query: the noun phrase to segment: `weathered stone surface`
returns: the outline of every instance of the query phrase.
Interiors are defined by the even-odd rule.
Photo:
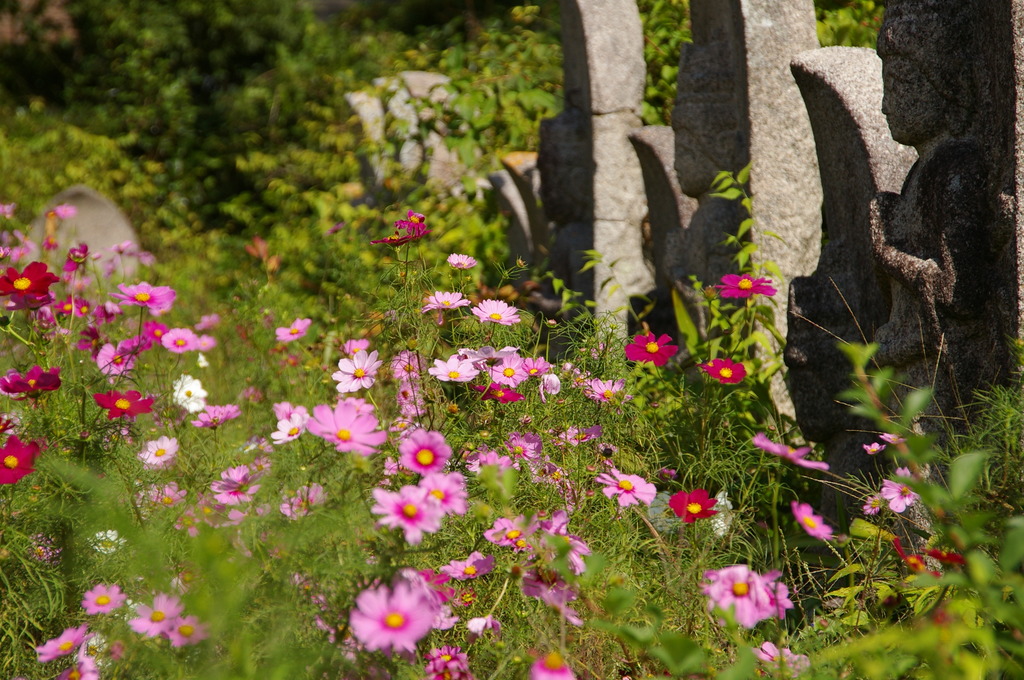
[[[503,170],[489,174],[488,178],[497,198],[499,207],[509,220],[507,235],[509,250],[509,265],[514,264],[519,258],[528,264],[532,264],[534,251],[531,234],[529,228],[529,219],[525,203],[511,175],[508,171]]]
[[[815,138],[824,195],[824,220],[827,239],[814,274],[793,279],[789,293],[789,320],[785,360],[789,370],[789,384],[798,423],[805,437],[825,444],[828,461],[838,475],[871,474],[876,460],[864,453],[863,446],[876,440],[871,423],[851,415],[849,408],[838,403],[835,397],[850,386],[849,363],[838,344],[870,342],[876,330],[889,319],[889,290],[874,267],[870,233],[870,204],[877,192],[898,190],[917,156],[916,150],[893,141],[882,112],[882,64],[872,49],[832,47],[800,53],[792,60],[792,70],[806,104]],[[835,494],[827,486],[823,506],[827,513],[835,506]]]
[[[108,197],[85,185],[75,185],[57,194],[48,204],[45,210],[31,222],[32,238],[40,244],[46,236],[47,213],[57,205],[66,204],[73,205],[77,209],[76,216],[51,222],[57,228],[54,236],[60,248],[66,249],[83,242],[88,244],[91,252],[101,255],[99,263],[102,268],[116,258],[110,249],[127,241],[139,244],[138,235],[125,215]],[[138,266],[137,258],[124,256],[120,258],[119,272],[129,276]]]
[[[635,0],[561,0],[560,5],[563,55],[564,59],[564,86],[566,105],[596,115],[625,111],[639,115],[644,93],[646,67],[643,56],[643,30]]]
[[[541,193],[541,176],[537,163],[539,155],[535,152],[512,152],[501,159],[502,164],[515,184],[525,207],[528,221],[533,262],[543,260],[549,254],[550,224],[539,201]]]
[[[443,86],[450,82],[450,78],[443,74],[421,71],[403,71],[399,75],[406,89],[411,97],[421,99],[428,99],[435,102],[445,102],[448,97],[448,92]]]
[[[1015,364],[1006,339],[1021,337],[1021,270],[1022,198],[1024,174],[1021,163],[1022,98],[1022,3],[1018,0],[978,3],[941,3],[934,0],[894,0],[889,4],[879,37],[878,52],[883,62],[884,95],[882,107],[895,140],[916,147],[920,157],[899,193],[879,193],[871,207],[873,252],[892,289],[891,318],[874,336],[880,347],[875,360],[898,368],[909,387],[933,387],[935,402],[917,424],[921,429],[942,434],[948,426],[961,427],[974,415],[971,403],[976,390],[1009,380]]]
[[[591,145],[592,141],[590,116],[578,109],[568,108],[553,118],[541,121],[539,150],[537,165],[541,175],[541,196],[543,207],[548,219],[559,224],[593,219],[593,186],[592,179],[594,171]]]

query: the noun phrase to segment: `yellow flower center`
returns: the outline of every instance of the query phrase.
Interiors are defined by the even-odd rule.
[[[153,455],[158,458],[163,456],[167,454],[166,449],[161,448],[156,450]]]
[[[518,538],[522,535],[522,531],[515,529],[506,532],[506,538],[513,541]]]
[[[350,430],[345,429],[341,429],[337,431],[336,435],[338,439],[345,442],[350,441],[352,437]]]
[[[505,377],[510,378],[514,376],[515,372],[515,370],[511,368],[505,368],[502,372]]]
[[[494,394],[498,399],[502,398],[506,395],[505,394],[504,390],[496,390],[495,389]]]
[[[174,500],[174,498],[168,495],[166,495],[161,499],[163,503],[169,505],[173,504]]]
[[[727,379],[733,377],[733,369],[726,367],[722,367],[719,372],[720,377]]]
[[[523,539],[519,539],[515,541],[515,546],[519,548],[524,548],[527,546],[527,542]]]
[[[393,612],[387,615],[384,620],[385,626],[389,628],[396,629],[402,627],[404,624],[406,619],[401,613]]]
[[[130,402],[126,399],[123,398],[116,400],[114,405],[116,409],[127,410],[131,406]]]
[[[546,656],[543,664],[545,668],[552,671],[556,671],[564,669],[565,667],[564,661],[561,655],[557,652],[552,652]]]
[[[611,399],[614,393],[610,390],[605,390],[602,394],[602,396],[606,399]]]
[[[655,354],[660,350],[660,346],[657,342],[651,341],[653,342],[648,342],[645,346],[645,348],[648,353]]]
[[[291,328],[289,332],[290,332],[291,335],[296,335],[300,333],[299,329],[295,328]]]
[[[31,285],[31,280],[26,277],[20,277],[13,282],[13,287],[17,290],[22,291],[28,289]]]
[[[440,489],[435,489],[430,492],[430,494],[442,501],[444,501],[447,495]]]
[[[495,313],[490,314],[489,317],[490,318],[497,321],[497,320],[501,320],[502,317],[501,314],[495,312]]]
[[[471,576],[476,574],[478,570],[475,566],[469,565],[464,568],[464,573],[465,575],[469,575]]]
[[[109,596],[105,595],[101,595],[96,598],[96,604],[103,606],[109,604],[111,600]]]
[[[361,368],[357,368],[353,373],[354,377],[359,378],[363,378],[366,374],[366,372]]]
[[[29,386],[34,388],[37,384],[37,380],[35,379],[28,379],[27,382]]]
[[[18,467],[18,459],[13,456],[4,456],[4,467],[9,470],[13,470],[14,468]]]
[[[416,461],[421,465],[426,466],[431,464],[435,461],[436,457],[432,450],[424,448],[419,450],[415,455]]]
[[[442,305],[446,306],[450,306],[451,304],[451,302],[447,300],[443,300],[445,301],[442,301]]]
[[[295,427],[293,427],[288,430],[288,435],[290,436],[294,436],[298,434],[299,432],[299,428]]]
[[[617,487],[625,491],[629,491],[633,490],[634,486],[630,481],[626,480],[620,480]]]
[[[701,504],[694,502],[693,503],[689,503],[686,507],[687,512],[691,514],[697,514],[701,512],[703,508]]]
[[[186,345],[187,343],[185,339],[181,338],[174,340],[175,347],[176,346],[181,347]]]
[[[518,446],[513,447],[513,453],[517,455],[523,455],[524,453],[524,448],[520,445],[516,445]]]
[[[178,627],[178,633],[184,637],[189,637],[195,633],[195,629],[192,625],[185,624]]]
[[[810,517],[806,517],[802,519],[804,525],[810,529],[814,529],[818,527],[818,525],[816,521]]]
[[[151,297],[148,293],[144,292],[140,292],[135,295],[134,299],[138,302],[144,303],[150,301]]]
[[[65,653],[70,651],[74,647],[74,643],[70,641],[65,641],[58,646],[60,650]]]
[[[738,282],[737,287],[742,290],[748,290],[752,289],[753,285],[753,281],[747,278],[743,278]]]
[[[461,374],[457,371],[450,371],[448,374],[449,378],[453,380],[459,378]]]
[[[418,514],[418,510],[417,506],[411,503],[406,503],[402,508],[402,514],[409,518],[414,518]]]
[[[732,585],[732,591],[735,596],[740,597],[746,596],[749,592],[749,585],[745,582],[739,582]]]
[[[153,611],[150,617],[151,622],[159,623],[165,620],[166,616],[164,612],[160,611]]]
[[[81,680],[81,674],[76,668],[72,668],[67,676],[69,680]]]

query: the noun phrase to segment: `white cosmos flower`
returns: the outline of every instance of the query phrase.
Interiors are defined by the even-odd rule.
[[[120,537],[117,531],[112,529],[104,531],[97,532],[89,542],[95,550],[102,554],[111,554],[119,549],[125,543],[124,539]]]
[[[203,388],[201,382],[189,375],[185,374],[180,377],[173,385],[173,398],[176,403],[187,410],[190,413],[196,413],[205,409],[206,405],[206,398],[208,394]]]
[[[719,512],[710,518],[710,524],[717,537],[724,537],[728,531],[732,521],[732,512],[733,506],[726,491],[722,490],[716,496],[717,504],[713,507]]]

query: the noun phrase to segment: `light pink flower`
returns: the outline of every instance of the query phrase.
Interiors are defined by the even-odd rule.
[[[824,462],[807,460],[806,457],[811,451],[811,447],[801,447],[796,449],[784,444],[777,444],[768,439],[763,433],[759,433],[753,437],[752,442],[755,446],[767,452],[788,460],[798,466],[811,469],[825,470],[829,470],[829,465]]]
[[[801,674],[809,669],[810,661],[807,656],[793,653],[789,648],[780,649],[772,642],[766,641],[760,647],[753,650],[754,655],[761,661],[775,669],[779,670],[783,677],[792,677]]]
[[[275,445],[279,445],[297,439],[305,430],[309,417],[308,412],[304,414],[299,412],[294,412],[289,417],[279,420],[277,425],[278,429],[270,435]]]
[[[612,467],[609,472],[598,475],[594,481],[605,485],[602,491],[608,498],[617,498],[620,508],[635,504],[650,505],[657,494],[657,490],[654,484],[648,482],[641,477],[634,475],[627,475]]]
[[[484,532],[485,539],[499,546],[510,547],[517,551],[528,551],[533,549],[525,537],[534,531],[534,527],[527,526],[523,515],[519,515],[515,520],[500,518],[495,521],[491,529]]]
[[[374,489],[372,493],[377,503],[371,510],[374,514],[382,515],[377,525],[403,529],[405,540],[412,545],[417,545],[421,542],[424,533],[433,533],[439,530],[444,513],[437,499],[426,489],[417,486],[405,485],[397,493],[378,488]]]
[[[494,567],[494,555],[489,555],[485,557],[482,553],[474,551],[465,560],[453,560],[440,569],[442,574],[446,574],[459,581],[465,581],[489,574]]]
[[[134,367],[139,349],[137,342],[122,341],[117,347],[110,343],[104,344],[97,354],[95,360],[101,374],[112,376],[120,376]]]
[[[72,218],[77,215],[77,207],[72,204],[60,204],[53,207],[50,212],[58,218],[63,220]]]
[[[275,329],[276,339],[280,342],[287,343],[299,339],[305,336],[312,322],[310,318],[297,318],[289,327],[280,327]]]
[[[478,263],[473,257],[462,254],[453,253],[448,256],[446,262],[453,268],[463,270],[469,269],[475,267]]]
[[[468,633],[467,642],[472,643],[487,630],[493,630],[496,637],[500,638],[501,634],[501,623],[490,615],[482,617],[473,618],[466,622],[466,626]]]
[[[445,310],[468,306],[470,305],[470,301],[464,298],[462,294],[457,292],[447,292],[437,291],[425,299],[425,304],[421,309],[421,313],[425,313],[429,311],[437,311],[436,317],[438,325],[443,324],[443,311]]]
[[[407,469],[422,475],[441,471],[451,456],[452,450],[447,444],[444,437],[440,432],[417,429],[407,435],[398,448],[400,456],[399,463]]]
[[[226,505],[236,505],[250,501],[255,493],[259,490],[260,484],[253,484],[254,478],[248,466],[243,465],[229,468],[221,472],[221,479],[211,483],[210,487],[215,496],[215,500]]]
[[[532,357],[524,359],[523,367],[529,377],[539,377],[549,372],[552,368],[551,364],[541,357]]]
[[[212,336],[204,334],[198,337],[197,342],[197,349],[204,352],[209,351],[217,346],[217,340]]]
[[[416,352],[408,350],[401,350],[392,360],[390,366],[392,375],[399,381],[406,382],[413,380],[419,377],[425,365],[423,358]]]
[[[347,399],[339,402],[333,409],[325,405],[314,406],[312,418],[306,424],[307,430],[312,434],[322,438],[335,445],[338,452],[352,451],[368,457],[387,439],[387,433],[377,429],[379,424],[371,409],[362,408],[353,400]]]
[[[555,373],[546,373],[541,376],[541,384],[539,390],[542,403],[546,403],[546,394],[557,395],[561,390],[561,380]]]
[[[824,541],[832,540],[833,536],[832,528],[825,523],[823,518],[813,513],[813,509],[809,504],[792,501],[790,506],[798,524],[811,536]]]
[[[912,505],[919,499],[919,495],[913,491],[901,478],[912,479],[912,474],[908,468],[897,468],[895,472],[896,480],[884,480],[880,492],[881,497],[888,501],[889,508],[894,512],[901,513],[908,507]]]
[[[792,608],[793,604],[788,597],[788,587],[784,584],[777,582],[780,572],[774,571],[761,576],[744,565],[734,565],[717,570],[706,571],[704,576],[710,582],[702,586],[703,593],[709,597],[709,610],[717,608],[724,610],[732,609],[735,621],[745,628],[752,628],[759,622],[773,616],[784,617],[786,609]]]
[[[194,330],[199,331],[208,330],[217,326],[221,320],[219,315],[215,313],[207,315],[202,315],[200,321],[193,326]]]
[[[156,317],[170,310],[173,305],[177,293],[172,288],[165,286],[153,286],[146,282],[141,282],[133,285],[119,284],[118,288],[122,293],[114,293],[110,296],[118,300],[122,306],[126,304],[145,307]]]
[[[870,444],[864,444],[863,447],[866,454],[870,455],[874,455],[882,451],[886,448],[886,445],[878,442],[873,442]]]
[[[338,365],[339,370],[332,374],[332,378],[338,382],[337,389],[338,393],[347,393],[369,388],[374,384],[376,374],[383,362],[377,359],[379,353],[375,350],[367,354],[366,350],[358,350],[352,358],[343,358],[339,360]]]
[[[587,397],[596,402],[608,402],[616,399],[616,395],[621,392],[625,385],[625,381],[621,379],[617,380],[610,380],[590,379],[585,383],[584,392]]]
[[[150,489],[148,499],[150,502],[168,507],[174,506],[182,502],[187,497],[187,491],[178,487],[177,483],[172,481],[163,486],[153,485]]]
[[[342,353],[347,356],[351,357],[361,350],[368,350],[370,343],[369,339],[364,338],[358,338],[345,341],[342,346]]]
[[[474,379],[480,372],[471,361],[461,359],[458,355],[452,355],[447,361],[439,359],[434,360],[434,367],[427,370],[429,374],[444,382],[468,382]]]
[[[546,655],[537,659],[535,663],[531,666],[529,680],[574,680],[575,676],[559,652],[553,651]]]
[[[178,441],[174,438],[163,436],[155,440],[146,443],[143,449],[137,456],[142,461],[144,469],[161,469],[170,466],[174,461],[179,448]]]
[[[472,313],[479,319],[481,323],[494,323],[509,326],[520,322],[520,318],[517,310],[503,301],[487,299],[480,302],[477,306],[472,309]]]
[[[862,511],[867,515],[877,515],[881,510],[884,504],[884,498],[879,494],[873,494],[866,499],[864,504],[862,507]]]
[[[365,590],[357,596],[354,609],[350,612],[350,624],[353,635],[369,651],[380,650],[387,654],[396,651],[414,653],[418,642],[430,632],[438,607],[432,598],[420,588],[415,588],[403,581],[398,581],[393,590],[385,586]]]
[[[275,417],[279,420],[284,420],[288,419],[294,414],[301,414],[307,421],[310,415],[305,406],[293,406],[288,402],[273,403],[273,409]]]
[[[35,648],[38,656],[38,662],[45,663],[60,657],[70,654],[87,639],[87,625],[84,624],[78,627],[65,629],[58,637],[54,638]]]
[[[281,513],[293,520],[309,514],[310,510],[313,506],[322,504],[325,500],[325,496],[323,488],[321,485],[314,483],[310,485],[301,487],[296,492],[295,496],[280,504],[279,508]]]
[[[238,406],[233,404],[223,405],[210,405],[208,404],[203,411],[199,413],[196,420],[190,421],[195,427],[204,428],[216,428],[228,421],[238,418],[241,414],[241,410]]]
[[[191,329],[185,328],[173,328],[166,331],[160,338],[161,345],[170,351],[179,354],[197,350],[199,346],[199,341],[198,337]]]
[[[181,615],[183,608],[178,598],[172,595],[160,593],[155,596],[152,607],[144,605],[137,605],[136,609],[137,617],[128,621],[129,625],[134,632],[150,637],[156,637],[167,633],[177,617]]]
[[[884,434],[879,435],[880,439],[881,439],[888,444],[897,445],[902,443],[906,441],[905,438],[901,437],[897,435],[886,433],[882,433]]]
[[[195,644],[208,637],[208,631],[206,625],[201,623],[197,617],[191,616],[180,616],[174,619],[170,624],[164,634],[169,638],[172,647],[181,647],[186,645]]]
[[[120,607],[126,601],[126,596],[117,585],[109,585],[99,584],[84,593],[82,605],[87,615],[106,614]]]
[[[514,388],[521,383],[530,377],[526,369],[526,360],[518,356],[512,356],[501,359],[496,365],[489,367],[489,373],[492,381],[498,384]]]
[[[468,509],[468,498],[464,476],[457,472],[447,473],[435,472],[424,476],[420,481],[418,486],[428,491],[438,502],[444,514],[464,515]]]

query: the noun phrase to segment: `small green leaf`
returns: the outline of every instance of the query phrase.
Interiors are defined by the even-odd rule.
[[[607,612],[614,616],[620,615],[630,608],[635,599],[635,594],[633,591],[617,587],[613,587],[608,592],[602,603],[602,605]]]
[[[947,476],[948,484],[950,493],[954,499],[959,499],[974,488],[985,468],[989,455],[984,452],[975,452],[961,455],[951,463]]]
[[[731,667],[723,671],[716,676],[716,680],[748,680],[755,677],[756,658],[750,648],[746,647],[739,647],[737,651],[737,660]]]
[[[702,648],[690,639],[675,633],[664,633],[660,639],[661,645],[648,650],[650,655],[662,661],[670,673],[676,676],[699,672],[704,663],[704,652]]]

